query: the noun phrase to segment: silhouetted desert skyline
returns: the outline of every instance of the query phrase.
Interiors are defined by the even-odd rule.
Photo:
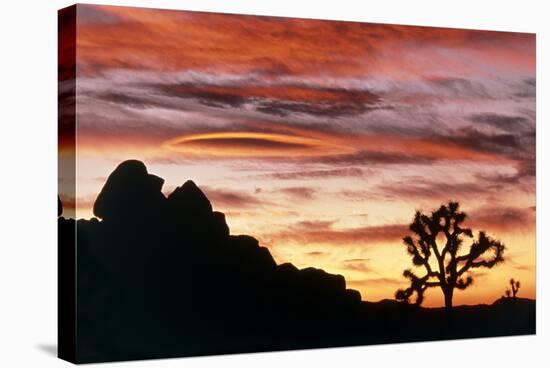
[[[397,342],[529,334],[535,333],[535,301],[517,296],[520,284],[510,280],[512,291],[489,305],[461,306],[428,309],[421,307],[422,295],[434,279],[411,276],[411,290],[417,293],[416,303],[410,303],[408,289],[396,293],[398,301],[386,299],[376,303],[363,302],[359,292],[349,287],[344,277],[314,267],[298,268],[290,263],[277,264],[268,250],[250,235],[233,235],[224,214],[214,210],[208,198],[193,181],[188,180],[165,196],[161,190],[165,180],[148,171],[143,161],[127,160],[118,165],[106,181],[93,206],[94,217],[90,220],[64,218],[63,203],[58,199],[59,259],[59,317],[63,328],[59,329],[60,357],[79,363],[180,356],[328,347]],[[432,247],[433,253],[452,256],[447,268],[448,278],[441,290],[464,289],[470,281],[463,277],[453,281],[453,259],[460,260],[460,268],[469,266],[491,268],[501,261],[505,247],[496,240],[488,240],[482,233],[464,257],[456,252],[457,234],[470,235],[470,230],[462,226],[464,214],[457,203],[448,203],[428,216],[417,213],[411,227],[421,235],[417,248],[407,240],[415,265],[430,258],[422,239],[430,240],[432,231],[445,231],[453,240],[445,247]],[[425,222],[431,230],[417,226]]]

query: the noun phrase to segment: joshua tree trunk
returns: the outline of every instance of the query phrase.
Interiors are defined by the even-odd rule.
[[[451,311],[452,309],[452,305],[453,291],[454,291],[452,287],[449,287],[444,290],[445,304],[445,308],[447,311]]]

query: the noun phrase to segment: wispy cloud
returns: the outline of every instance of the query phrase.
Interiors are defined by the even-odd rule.
[[[367,258],[357,258],[355,259],[347,259],[342,262],[342,266],[341,268],[348,271],[362,272],[364,273],[368,272],[372,272],[372,268],[366,264],[371,260]]]
[[[317,194],[317,189],[308,187],[286,187],[288,188],[284,188],[280,189],[280,193],[281,192],[289,197],[290,199],[295,200],[310,200],[314,199],[316,192]]]
[[[472,212],[469,217],[469,223],[478,229],[483,230],[490,230],[500,232],[532,232],[535,227],[535,211],[532,207],[522,208],[503,206],[498,206],[496,207],[482,208]]]
[[[352,177],[350,178],[359,177],[365,175],[366,171],[363,169],[351,167],[351,168],[332,169],[314,170],[297,171],[287,172],[280,172],[260,175],[259,177],[263,178],[267,178],[285,180],[318,179],[328,178],[335,177]]]
[[[236,208],[246,208],[262,206],[269,202],[262,200],[255,194],[242,191],[223,189],[206,186],[201,187],[201,188],[212,203],[214,207],[227,209]]]
[[[356,245],[360,244],[364,245],[389,242],[399,244],[401,243],[401,238],[408,233],[408,225],[394,224],[375,226],[370,226],[351,228],[333,228],[331,223],[310,223],[300,222],[280,232],[265,234],[264,236],[277,242],[293,242],[304,245],[323,244],[334,246]]]
[[[392,286],[396,287],[402,285],[406,283],[406,281],[394,278],[380,277],[374,278],[354,279],[346,280],[348,285],[356,287],[361,287],[368,286],[366,287],[388,286]]]

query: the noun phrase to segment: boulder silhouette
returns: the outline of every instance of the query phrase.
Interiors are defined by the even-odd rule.
[[[146,167],[141,161],[133,160],[128,160],[121,163],[108,178],[104,186],[98,196],[94,204],[93,212],[95,216],[105,220],[114,220],[135,219],[141,217],[148,218],[159,214],[165,204],[166,198],[162,195],[161,190],[164,180],[154,175],[148,173]]]
[[[195,236],[205,241],[212,243],[213,240],[222,240],[229,236],[229,228],[227,224],[223,213],[214,211],[210,202],[206,196],[198,186],[193,181],[189,180],[182,185],[176,188],[173,192],[168,195],[167,202],[167,214],[178,230],[187,232],[191,237]]]
[[[179,210],[181,215],[184,219],[201,218],[208,216],[212,213],[212,206],[209,200],[193,181],[187,180],[183,185],[176,188],[168,197],[168,201],[171,208],[174,212]]]

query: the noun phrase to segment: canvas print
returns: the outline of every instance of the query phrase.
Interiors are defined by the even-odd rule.
[[[76,4],[59,12],[59,357],[78,363],[452,339],[534,334],[536,295],[535,258],[535,139],[536,115],[535,34],[181,11]]]

